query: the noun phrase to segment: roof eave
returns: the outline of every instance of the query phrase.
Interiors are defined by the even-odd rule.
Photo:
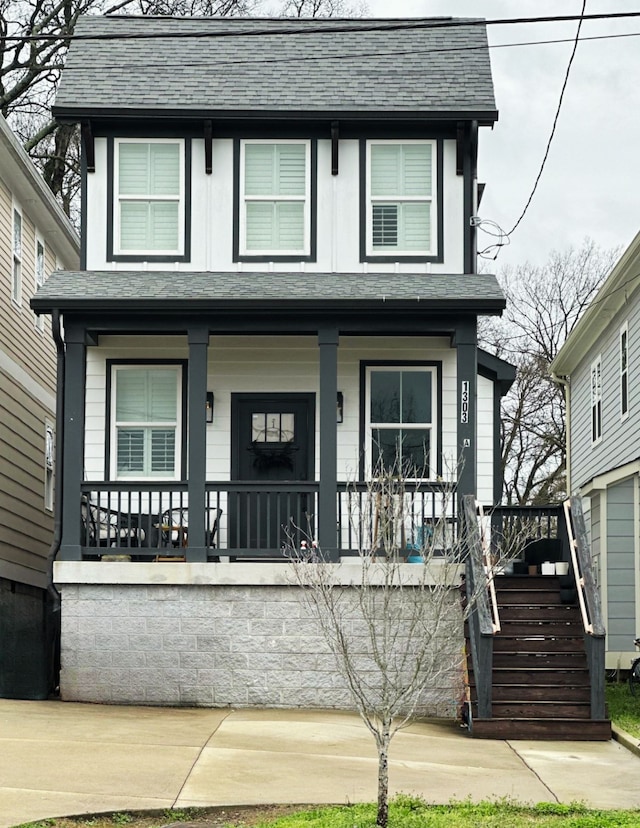
[[[499,118],[497,109],[451,110],[382,110],[378,111],[337,109],[329,110],[239,110],[225,109],[221,110],[201,109],[149,109],[114,107],[95,108],[53,105],[52,110],[53,117],[60,121],[72,123],[95,119],[129,120],[133,117],[140,121],[155,120],[209,119],[221,121],[228,120],[302,120],[387,121],[477,121],[480,126],[492,126]]]

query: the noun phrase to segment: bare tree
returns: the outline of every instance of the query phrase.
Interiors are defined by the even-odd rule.
[[[323,17],[363,17],[367,11],[367,3],[362,0],[358,2],[349,2],[349,0],[285,0],[281,10],[281,16],[290,16],[302,18]]]
[[[367,485],[365,494],[355,490],[349,493],[351,532],[359,540],[354,579],[350,585],[344,585],[348,564],[329,563],[311,541],[289,550],[294,581],[301,588],[310,614],[317,622],[358,712],[375,740],[378,756],[377,824],[383,828],[388,823],[389,751],[392,737],[418,715],[424,715],[444,700],[451,704],[454,687],[462,687],[463,653],[460,644],[464,618],[475,602],[471,595],[463,603],[459,590],[465,540],[457,534],[450,520],[453,486],[443,486],[441,500],[420,497],[420,485],[410,487],[392,470],[381,469]],[[406,554],[417,556],[421,563],[411,565],[403,561]],[[434,512],[425,519],[424,503],[434,504]]]
[[[545,266],[526,265],[503,269],[499,277],[507,298],[507,308],[502,318],[483,322],[479,334],[481,345],[499,356],[515,364],[517,368],[516,380],[503,405],[502,422],[502,463],[504,479],[503,495],[507,503],[531,504],[561,500],[566,494],[565,405],[563,390],[549,377],[549,365],[601,285],[617,258],[619,250],[604,250],[587,238],[579,249],[571,248],[564,252],[553,252]]]
[[[78,132],[74,126],[58,124],[51,116],[50,110],[71,37],[79,18],[87,14],[126,14],[174,16],[245,16],[262,10],[266,0],[0,0],[0,111],[7,119],[42,173],[46,182],[69,216],[73,214],[80,185],[80,146]],[[283,13],[302,17],[343,15],[348,16],[363,12],[365,5],[344,0],[279,0],[274,4],[266,5],[269,14]]]

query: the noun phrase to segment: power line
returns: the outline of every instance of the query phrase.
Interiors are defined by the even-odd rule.
[[[580,32],[584,17],[583,16],[586,8],[587,0],[583,0],[582,13],[579,20],[574,44],[567,67],[551,131],[539,171],[528,199],[519,217],[512,228],[506,235],[510,237],[517,228],[525,216],[534,196],[543,173],[550,151],[551,146],[555,133],[572,65],[575,57],[580,36]]]
[[[487,50],[487,44],[469,46],[465,45],[437,48],[415,49],[384,51],[376,50],[372,52],[353,52],[346,50],[334,55],[299,55],[287,57],[287,65],[293,63],[319,61],[339,61],[356,58],[383,57],[390,57],[408,55],[427,55],[439,53]],[[146,68],[161,67],[165,69],[196,68],[194,67],[220,68],[244,65],[265,65],[282,63],[282,58],[256,57],[258,58],[230,60],[180,61],[174,64],[163,61],[157,64],[145,59],[138,63],[105,63],[91,62],[91,69],[139,69],[141,65]],[[572,37],[488,45],[489,50],[505,48],[572,43],[576,40]],[[588,36],[580,38],[580,42],[596,41],[635,37],[640,37],[640,32]],[[47,69],[60,69],[58,65],[50,64]]]
[[[379,19],[369,24],[357,20],[348,24],[336,24],[328,17],[324,25],[307,22],[293,26],[285,24],[280,28],[275,25],[237,31],[204,31],[128,32],[115,33],[69,34],[7,35],[2,38],[4,42],[82,41],[167,39],[214,38],[247,37],[291,35],[327,34],[414,30],[429,29],[433,30],[466,27],[544,23],[559,23],[577,21],[581,24],[586,21],[627,19],[640,17],[640,11],[577,15],[548,16],[492,19],[457,19],[419,18],[388,22]],[[113,15],[104,19],[111,21],[174,21],[197,20],[200,24],[209,18],[166,17]],[[234,28],[255,18],[219,18]],[[262,18],[265,22],[274,18]]]

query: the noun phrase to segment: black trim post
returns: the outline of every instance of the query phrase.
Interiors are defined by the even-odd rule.
[[[476,318],[458,321],[454,335],[457,358],[457,441],[458,451],[457,492],[460,505],[464,495],[476,495],[477,429],[477,335]]]
[[[337,328],[328,327],[319,329],[318,334],[319,356],[319,387],[320,391],[319,414],[320,471],[318,516],[318,541],[320,548],[327,559],[334,561],[339,560],[339,550],[337,546],[337,367],[337,353],[339,336]]]
[[[64,493],[62,513],[62,535],[59,560],[82,560],[81,521],[81,484],[83,477],[84,445],[86,351],[85,328],[67,325],[65,332],[66,347],[65,352],[65,378],[63,394],[63,410],[64,456],[62,476],[57,485]]]
[[[207,550],[205,540],[205,516],[206,450],[206,397],[207,375],[207,354],[209,338],[208,328],[198,326],[190,328],[188,332],[189,351],[188,380],[188,490],[189,517],[188,544],[186,551],[186,560],[190,562],[207,562]]]

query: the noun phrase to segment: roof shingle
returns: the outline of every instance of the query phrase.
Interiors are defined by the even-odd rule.
[[[87,16],[78,22],[53,110],[56,116],[69,118],[105,114],[190,112],[221,117],[242,114],[249,117],[272,113],[391,115],[473,116],[486,123],[497,119],[485,26],[474,18],[455,22],[463,25],[445,26],[449,18],[434,18],[435,28],[389,28],[412,21],[384,20],[288,19],[108,17]]]

